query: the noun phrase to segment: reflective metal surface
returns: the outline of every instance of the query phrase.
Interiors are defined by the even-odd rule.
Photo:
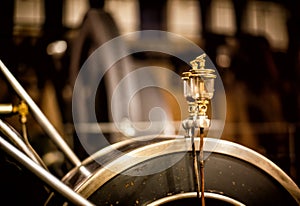
[[[158,137],[141,137],[122,142],[117,143],[111,147],[101,150],[89,158],[83,161],[83,165],[93,173],[87,178],[80,174],[79,170],[75,168],[66,175],[63,181],[86,198],[97,205],[146,205],[165,198],[189,193],[195,191],[193,170],[191,166],[192,158],[190,140],[179,136],[162,136]],[[249,205],[298,205],[300,202],[300,194],[299,189],[295,183],[277,166],[266,158],[254,151],[238,144],[222,140],[209,138],[205,138],[204,146],[205,162],[205,193],[220,195],[225,199],[231,199],[242,204]],[[195,139],[196,148],[198,148],[199,138]],[[185,205],[189,205],[190,198],[185,200]],[[174,199],[174,204],[170,201],[167,205],[176,205]]]
[[[161,199],[156,200],[149,204],[146,205],[149,206],[153,206],[164,205],[168,205],[170,202],[173,206],[174,204],[174,202],[178,201],[179,202],[175,204],[179,204],[185,203],[188,201],[197,203],[197,200],[195,200],[197,195],[195,192],[191,192],[187,193],[183,193],[165,197]],[[229,197],[224,196],[221,194],[212,193],[206,192],[205,194],[205,198],[207,199],[211,199],[215,200],[216,204],[220,204],[225,205],[224,204],[240,206],[244,206],[244,204]]]
[[[37,105],[21,85],[9,70],[2,62],[0,59],[0,69],[4,76],[5,76],[12,87],[21,99],[22,99],[27,103],[29,108],[30,108],[32,113],[35,117],[41,126],[49,136],[66,155],[75,166],[77,166],[81,163],[79,159],[64,140],[48,119]]]

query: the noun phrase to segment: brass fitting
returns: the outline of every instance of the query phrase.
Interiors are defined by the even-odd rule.
[[[22,100],[19,105],[13,107],[13,111],[14,113],[18,113],[19,114],[21,123],[23,123],[23,124],[27,122],[27,116],[29,112],[27,104],[26,105],[25,101]]]

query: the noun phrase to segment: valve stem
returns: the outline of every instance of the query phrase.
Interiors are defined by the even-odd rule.
[[[200,192],[201,194],[201,202],[202,206],[205,206],[205,202],[204,191],[205,187],[204,180],[204,153],[203,149],[204,143],[204,131],[210,127],[210,120],[206,114],[207,110],[207,105],[209,105],[209,101],[212,99],[214,91],[214,80],[216,76],[213,69],[205,69],[205,60],[206,54],[204,53],[191,62],[190,63],[192,67],[188,72],[183,72],[182,75],[184,95],[188,103],[188,107],[189,117],[182,122],[183,127],[186,131],[186,137],[191,139],[193,160],[193,164],[195,179],[195,187],[197,194],[197,198],[200,198]],[[196,151],[195,146],[195,130],[199,128],[200,132],[199,155],[199,162],[198,160]]]

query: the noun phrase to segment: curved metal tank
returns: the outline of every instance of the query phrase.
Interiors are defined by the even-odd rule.
[[[176,136],[142,137],[117,143],[107,148],[102,149],[84,161],[83,165],[91,174],[87,177],[80,173],[79,167],[73,169],[62,179],[65,183],[92,202],[97,205],[146,205],[150,206],[159,205],[167,206],[172,205],[199,205],[195,190],[190,139],[174,135]],[[299,189],[289,176],[271,161],[254,151],[238,144],[223,140],[208,138],[204,138],[205,170],[205,191],[206,205],[300,205],[300,194]],[[195,137],[195,146],[199,149],[199,139]]]

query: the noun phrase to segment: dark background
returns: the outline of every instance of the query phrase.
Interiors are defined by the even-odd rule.
[[[299,104],[300,40],[300,2],[293,0],[254,1],[240,0],[228,1],[234,18],[233,22],[234,32],[223,30],[219,33],[212,23],[214,0],[195,0],[199,18],[196,22],[199,30],[192,40],[198,44],[205,51],[215,64],[223,79],[228,101],[228,118],[225,127],[224,139],[228,139],[245,145],[261,153],[269,158],[282,168],[299,186],[300,176]],[[51,120],[58,130],[64,134],[68,143],[73,146],[71,107],[70,101],[71,93],[67,89],[69,77],[70,44],[80,27],[80,23],[72,27],[63,22],[66,17],[66,5],[68,1],[56,0],[40,0],[42,20],[37,18],[40,24],[34,22],[25,24],[16,20],[16,3],[32,2],[28,0],[0,0],[0,59],[11,71]],[[168,22],[173,20],[166,17],[173,0],[155,1],[141,0],[136,2],[139,15],[135,16],[139,22],[137,30],[154,29],[168,31]],[[256,28],[264,31],[273,26],[265,24],[269,15],[274,15],[267,10],[272,3],[280,8],[279,12],[284,12],[285,19],[274,20],[274,22],[284,22],[283,26],[284,30],[275,30],[277,35],[286,34],[286,46],[282,47],[271,41],[270,36],[263,32],[250,32],[243,28],[247,27],[246,14],[251,17],[249,2],[265,3],[262,8],[266,11],[263,15],[255,16],[257,24]],[[53,150],[53,147],[48,141],[41,129],[30,117],[28,124],[31,137],[39,152],[43,154]],[[186,68],[181,62],[171,57],[149,54],[139,54],[134,57],[138,61],[167,61],[171,68],[179,74]],[[19,100],[1,73],[0,92],[0,103],[18,103]],[[51,54],[47,53],[48,44],[61,40],[66,41],[67,47],[62,54]],[[65,171],[61,168],[61,163],[57,163],[60,166],[52,168],[58,176],[62,176]],[[7,120],[18,127],[18,118],[10,117]],[[185,117],[174,117],[175,122]],[[255,10],[260,11],[261,7]],[[122,29],[125,25],[120,25]]]

